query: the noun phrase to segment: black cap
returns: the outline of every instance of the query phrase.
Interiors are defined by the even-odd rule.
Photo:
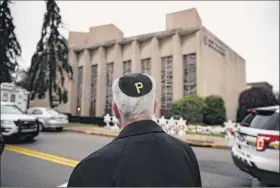
[[[119,78],[119,87],[122,92],[127,95],[131,97],[140,97],[147,94],[148,93],[152,90],[153,86],[153,84],[151,80],[147,75],[140,73],[130,73],[132,74],[127,74]]]

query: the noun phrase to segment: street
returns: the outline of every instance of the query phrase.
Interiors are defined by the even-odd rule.
[[[36,138],[34,142],[13,145],[12,147],[7,147],[1,158],[1,171],[2,187],[38,187],[49,186],[56,187],[68,181],[68,179],[73,169],[73,165],[71,161],[80,161],[91,153],[105,145],[112,140],[112,138],[75,133],[65,131],[61,132],[46,132],[42,133]],[[252,181],[250,177],[235,167],[231,159],[230,152],[229,150],[197,147],[193,147],[199,162],[201,172],[203,187],[221,187],[225,186],[236,187],[252,187]],[[33,150],[37,151],[39,153],[32,156]],[[22,150],[17,148],[27,148],[30,150]],[[68,163],[66,159],[60,159],[59,157],[70,159]],[[17,149],[12,149],[15,145]],[[40,152],[46,153],[41,155]]]

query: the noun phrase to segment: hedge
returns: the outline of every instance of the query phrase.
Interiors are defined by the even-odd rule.
[[[203,120],[204,123],[210,125],[218,125],[223,124],[226,120],[226,110],[224,101],[221,96],[211,95],[205,98],[205,104]]]
[[[182,99],[177,101],[172,107],[172,115],[175,116],[179,117],[179,116],[185,119],[190,123],[199,123],[203,122],[203,110],[205,105],[204,100],[203,98],[197,95],[193,94],[192,95],[186,96]]]

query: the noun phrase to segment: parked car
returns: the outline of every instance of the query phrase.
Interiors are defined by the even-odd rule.
[[[57,187],[67,187],[68,186],[68,182],[65,183]]]
[[[42,131],[48,129],[54,129],[58,131],[62,131],[64,126],[68,124],[69,123],[68,118],[68,116],[61,113],[54,109],[46,107],[32,107],[27,110],[27,114],[33,115],[34,116],[38,119],[39,123],[40,130]]]
[[[2,134],[0,130],[0,158],[4,150],[5,146],[4,140]]]
[[[279,153],[279,145],[280,147],[279,138],[280,134],[279,115],[279,106],[272,106],[270,107],[266,107],[251,109],[251,111],[244,119],[237,128],[236,135],[236,144],[232,148],[232,158],[236,166],[241,170],[245,172],[258,179],[259,181],[269,185],[275,185],[280,186]]]
[[[38,122],[35,117],[28,115],[27,115],[18,108],[14,103],[6,102],[1,101],[1,132],[4,138],[10,139],[13,140],[18,139],[23,140],[21,139],[29,140],[33,140],[33,138],[39,135],[39,129]]]
[[[0,132],[0,165],[1,163],[1,156],[4,150],[5,145],[3,137],[1,131]],[[1,177],[0,179],[0,188],[1,186]],[[0,169],[1,171],[1,166]],[[0,127],[1,129],[1,125]]]

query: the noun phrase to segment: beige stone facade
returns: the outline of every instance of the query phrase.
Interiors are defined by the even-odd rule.
[[[186,95],[195,92],[203,97],[213,94],[222,96],[226,103],[227,115],[229,119],[235,119],[238,96],[240,92],[246,89],[245,70],[245,60],[236,53],[203,26],[200,18],[195,8],[173,13],[166,14],[166,31],[152,33],[131,37],[125,38],[123,34],[117,27],[112,24],[95,27],[91,27],[88,33],[76,32],[70,32],[69,37],[70,54],[69,61],[74,70],[74,82],[66,82],[66,86],[69,91],[69,102],[66,104],[62,104],[57,108],[62,111],[83,116],[103,116],[106,112],[110,112],[111,100],[110,88],[113,80],[127,72],[146,72],[155,78],[157,85],[157,96],[160,108],[157,111],[157,117],[161,114],[165,115],[170,108],[172,103]]]

